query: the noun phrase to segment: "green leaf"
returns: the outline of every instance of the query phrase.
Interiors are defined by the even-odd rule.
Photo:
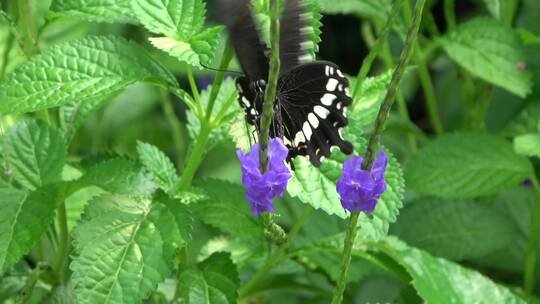
[[[146,199],[137,199],[126,196],[110,195],[98,198],[88,204],[81,222],[74,231],[74,244],[77,255],[71,265],[73,272],[72,278],[78,297],[79,303],[138,303],[147,297],[157,288],[157,284],[165,279],[171,273],[175,254],[182,242],[180,227],[175,224],[175,216],[162,204],[152,202]]]
[[[449,57],[470,73],[486,81],[503,88],[521,97],[525,97],[531,90],[532,83],[530,72],[519,68],[521,62],[525,62],[526,58],[519,37],[511,28],[507,27],[495,20],[484,18],[476,18],[461,25],[439,40]]]
[[[29,192],[8,188],[0,188],[0,222],[0,256],[0,273],[2,273],[17,262],[24,254],[28,253],[34,244],[46,230],[48,226],[54,218],[57,200],[57,190],[53,187],[48,187]]]
[[[130,6],[131,0],[56,0],[51,3],[52,16],[72,17],[87,20],[93,22],[120,23],[135,23],[135,19]]]
[[[387,16],[391,9],[392,4],[392,0],[364,0],[360,1],[356,0],[318,0],[322,12],[326,14],[356,14],[361,16],[374,17],[378,18],[380,20],[385,20]]]
[[[99,96],[91,99],[69,103],[60,107],[59,116],[60,124],[65,138],[70,142],[79,127],[98,110],[99,110],[101,106],[113,99],[119,92],[115,92],[110,95]]]
[[[164,195],[157,195],[154,200],[164,205],[168,210],[174,217],[175,223],[180,233],[181,237],[177,242],[179,247],[181,247],[190,242],[192,239],[191,233],[193,229],[193,222],[192,213],[188,205],[184,204],[181,199],[174,199]]]
[[[184,39],[188,39],[201,30],[205,20],[205,3],[201,0],[132,0],[133,10],[140,22],[151,32],[162,34],[169,37],[176,37]]]
[[[194,267],[186,270],[181,273],[179,277],[180,283],[180,294],[183,303],[190,304],[230,304],[237,303],[237,293],[240,283],[236,266],[231,262],[230,255],[223,253],[216,253]]]
[[[513,143],[515,152],[520,155],[540,157],[540,135],[535,133],[536,134],[526,134],[515,137]]]
[[[311,164],[305,157],[298,157],[294,160],[295,170],[293,173],[294,178],[289,183],[287,190],[291,195],[297,197],[304,203],[309,204],[316,209],[320,209],[331,215],[336,215],[342,218],[347,218],[348,215],[341,205],[339,197],[336,191],[336,183],[341,175],[343,156],[335,156],[339,153],[334,153],[334,157],[324,160],[318,169],[311,165]],[[401,169],[397,161],[389,151],[385,151],[389,159],[389,162],[385,176],[388,185],[387,189],[378,202],[374,211],[370,217],[363,212],[360,216],[359,223],[363,238],[375,240],[385,236],[388,231],[389,224],[395,221],[401,207],[404,188],[404,182]],[[365,155],[366,143],[363,138],[356,138],[352,141],[357,155]]]
[[[165,35],[167,37],[158,37],[150,38],[151,43],[156,47],[168,53],[179,60],[194,66],[202,68],[201,64],[205,65],[210,63],[214,56],[215,51],[219,42],[222,27],[220,26],[210,28],[203,31],[203,27],[205,19],[205,3],[201,0],[135,0],[133,3],[133,10],[140,22],[151,32]]]
[[[155,185],[152,179],[146,172],[140,164],[135,161],[118,158],[114,158],[97,163],[90,167],[80,180],[83,184],[94,185],[112,193],[148,196],[155,191]]]
[[[501,138],[492,135],[468,133],[456,133],[441,136],[420,150],[408,164],[405,174],[408,186],[420,193],[446,198],[471,198],[493,194],[520,182],[533,173],[531,164],[527,158],[517,155],[513,150],[512,145]]]
[[[424,251],[408,246],[404,243],[394,238],[389,238],[378,246],[382,251],[390,256],[405,268],[412,278],[412,283],[416,290],[426,303],[526,303],[522,299],[515,295],[508,289],[495,283],[478,272],[465,268],[457,264],[441,258],[434,257]]]
[[[97,100],[118,93],[129,85],[139,81],[148,81],[174,87],[178,86],[174,77],[156,60],[152,57],[141,47],[134,43],[119,37],[90,36],[85,38],[53,46],[42,54],[34,57],[29,61],[19,66],[0,86],[0,112],[5,114],[22,113],[44,109],[78,101]]]
[[[40,121],[29,120],[19,122],[10,128],[6,134],[4,144],[5,155],[7,163],[17,181],[24,186],[30,189],[40,188],[43,185],[55,182],[60,180],[62,170],[67,154],[67,147],[59,130]]]
[[[174,166],[170,159],[160,150],[156,146],[141,142],[137,142],[137,150],[141,161],[152,177],[157,186],[166,192],[170,193],[174,188],[179,178],[177,174]]]
[[[208,65],[214,57],[215,51],[219,43],[222,27],[216,26],[192,37],[192,39],[188,41],[183,41],[178,39],[167,37],[154,37],[149,39],[153,46],[166,52],[180,61],[184,62],[196,67],[203,68],[203,65]]]
[[[437,256],[455,260],[471,259],[491,253],[507,247],[517,233],[514,224],[503,214],[485,204],[469,201],[445,201],[437,199],[420,199],[409,204],[402,210],[398,222],[391,226],[391,232],[411,245],[425,250]]]
[[[391,79],[392,72],[391,70],[374,77],[368,77],[362,81],[358,95],[353,97],[353,110],[347,115],[354,117],[355,123],[360,125],[357,127],[363,127],[372,124],[375,120]],[[350,89],[355,88],[357,79],[354,77],[349,77],[350,83]]]
[[[201,182],[197,185],[206,192],[207,196],[204,200],[198,202],[192,205],[193,211],[198,219],[209,225],[217,228],[226,233],[237,238],[250,240],[254,242],[259,242],[264,240],[264,233],[262,225],[254,218],[249,210],[249,205],[245,198],[245,191],[242,186],[223,181],[209,179]]]

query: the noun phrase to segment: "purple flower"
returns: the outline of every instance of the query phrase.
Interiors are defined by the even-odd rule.
[[[351,212],[363,211],[369,213],[373,211],[379,198],[386,189],[387,185],[384,179],[384,175],[387,164],[387,158],[382,149],[377,156],[370,171],[364,170],[361,168],[363,161],[363,157],[353,156],[345,161],[343,167],[343,174],[337,183],[336,189],[339,194],[343,208]]]
[[[259,145],[255,143],[249,153],[245,154],[240,150],[237,150],[237,155],[241,163],[242,169],[242,181],[247,191],[246,198],[251,206],[252,213],[257,217],[263,212],[273,212],[274,210],[272,199],[277,196],[281,197],[286,189],[288,181],[292,176],[284,162],[288,154],[288,150],[284,145],[281,139],[277,138],[270,139],[268,155],[269,159],[269,170],[262,175],[259,169]]]

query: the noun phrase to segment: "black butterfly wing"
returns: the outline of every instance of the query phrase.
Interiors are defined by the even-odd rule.
[[[352,153],[353,147],[351,143],[344,140],[341,134],[341,128],[347,125],[346,109],[352,102],[349,92],[349,82],[334,62],[316,61],[301,65],[291,70],[279,79],[277,101],[280,107],[279,116],[274,117],[273,124],[282,124],[284,140],[289,149],[289,159],[298,155],[307,155],[313,165],[319,166],[322,158],[330,155],[332,147],[338,147],[343,153],[348,154]],[[280,131],[277,127],[273,132]],[[280,134],[270,134],[276,136]]]
[[[227,28],[229,34],[229,38],[236,53],[239,62],[243,70],[248,78],[256,80],[263,79],[267,79],[269,67],[268,59],[265,53],[266,48],[259,38],[259,34],[253,18],[250,2],[249,0],[222,0],[222,9],[224,17],[224,22]]]
[[[241,76],[236,79],[236,85],[238,93],[238,100],[241,106],[245,112],[245,118],[248,123],[252,125],[257,125],[260,118],[260,114],[262,111],[262,100],[265,93],[254,88],[253,84],[248,77]]]
[[[306,61],[306,59],[310,59],[308,52],[306,51],[310,45],[307,39],[307,32],[310,28],[308,26],[308,19],[309,15],[306,11],[306,0],[285,0],[285,4],[280,21],[280,56],[281,66],[280,75],[283,75],[295,67]]]

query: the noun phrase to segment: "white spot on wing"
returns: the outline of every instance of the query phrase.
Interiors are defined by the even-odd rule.
[[[343,86],[344,85],[340,84],[338,86],[338,91],[341,91],[339,92],[343,91]]]
[[[321,106],[318,105],[314,107],[314,111],[317,115],[323,119],[324,119],[328,116],[330,112],[325,108]]]
[[[329,70],[330,66],[326,65],[325,68],[325,75],[328,76],[329,76]]]
[[[309,54],[305,54],[305,55],[299,57],[299,61],[302,62],[307,62],[311,60],[312,58],[313,57]]]
[[[338,69],[337,68],[336,72],[338,75],[339,76],[343,78],[344,78],[344,76],[340,70]]]
[[[320,99],[323,105],[330,106],[332,105],[332,103],[337,97],[336,95],[329,93],[325,93],[321,99]]]
[[[243,103],[245,107],[249,107],[250,105],[250,103],[248,99],[244,96],[242,98],[242,103]]]
[[[303,131],[298,131],[295,136],[294,143],[295,146],[298,146],[300,143],[305,141],[305,138],[303,133],[301,132]]]
[[[336,108],[339,110],[341,110],[342,106],[342,104],[343,103],[339,102],[336,104]]]
[[[319,121],[315,115],[316,114],[310,113],[308,115],[308,119],[309,123],[314,127],[312,128],[317,128],[319,124]]]
[[[250,111],[251,116],[252,115],[256,115],[257,113],[255,109],[253,107]]]
[[[292,146],[290,140],[288,138],[284,137],[283,140],[284,140],[284,144],[287,146]]]
[[[309,140],[311,138],[312,132],[310,124],[308,122],[304,122],[302,129],[302,130],[304,134],[306,139]]]
[[[338,84],[338,80],[333,78],[330,78],[327,83],[326,86],[326,90],[329,91],[334,91],[336,88]]]
[[[349,92],[349,88],[347,87],[346,86],[345,91],[346,96],[351,97]]]

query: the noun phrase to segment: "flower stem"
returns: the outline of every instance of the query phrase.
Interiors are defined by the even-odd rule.
[[[201,123],[201,127],[194,147],[186,163],[186,166],[183,172],[179,183],[175,192],[187,190],[190,185],[201,162],[206,144],[208,141],[211,130],[210,124],[205,122],[206,123]]]
[[[256,287],[263,278],[271,271],[273,267],[281,262],[282,259],[286,257],[285,254],[289,247],[290,241],[299,233],[305,222],[310,216],[314,209],[310,206],[306,206],[301,216],[297,220],[295,224],[291,229],[288,234],[287,241],[282,244],[275,252],[272,256],[269,256],[263,267],[259,269],[249,282],[247,283],[240,289],[239,294],[241,298],[246,296],[250,294]]]
[[[370,170],[373,164],[376,153],[379,148],[381,134],[383,132],[386,120],[392,107],[401,78],[411,56],[411,51],[415,43],[420,25],[423,10],[426,0],[416,0],[414,15],[411,20],[403,49],[401,53],[399,61],[393,73],[390,85],[378,113],[373,132],[370,137],[363,164],[362,163],[363,170]],[[348,275],[348,269],[350,264],[352,248],[357,234],[357,224],[359,215],[358,211],[351,214],[349,224],[344,243],[344,249],[342,257],[341,273],[333,295],[332,304],[337,304],[341,303]]]
[[[533,175],[533,184],[536,191],[536,203],[532,214],[530,228],[530,232],[528,242],[527,251],[525,260],[524,277],[524,288],[527,293],[532,293],[535,282],[536,255],[537,247],[537,241],[539,236],[540,228],[540,186],[537,177]]]
[[[354,87],[352,89],[353,95],[353,100],[359,95],[362,83],[365,79],[375,59],[380,52],[393,26],[395,20],[399,13],[403,0],[396,0],[393,6],[390,14],[378,38],[373,45],[368,54],[363,61],[362,65],[358,73]],[[354,110],[355,103],[351,104],[351,112],[353,108]]]
[[[270,63],[268,81],[264,96],[263,109],[260,126],[259,142],[260,148],[259,152],[261,173],[267,172],[268,166],[268,156],[269,134],[269,130],[272,120],[274,103],[275,99],[280,68],[279,51],[279,33],[280,29],[279,16],[280,13],[279,0],[271,0],[270,6],[271,24],[271,38]]]
[[[277,85],[280,70],[279,49],[279,32],[280,26],[279,21],[280,9],[279,0],[271,0],[270,4],[271,26],[271,43],[268,81],[265,92],[263,106],[263,111],[260,124],[259,142],[260,150],[259,148],[260,169],[262,174],[268,170],[268,159],[269,129],[272,121],[274,102],[276,97]],[[266,236],[278,244],[286,243],[286,234],[280,226],[274,223],[272,214],[263,213],[263,218]]]

